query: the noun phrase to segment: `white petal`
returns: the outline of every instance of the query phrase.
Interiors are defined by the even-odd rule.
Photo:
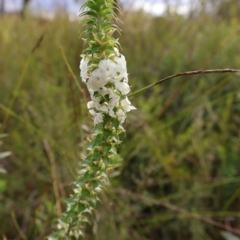
[[[116,114],[119,121],[122,123],[125,121],[126,117],[126,116],[125,112],[121,109],[120,108],[117,112],[117,114]]]
[[[121,101],[121,105],[123,109],[127,112],[132,111],[130,110],[135,110],[136,108],[135,107],[131,105],[131,103],[127,97]]]
[[[93,101],[89,101],[87,104],[88,109],[90,109],[94,107],[94,105]]]
[[[130,88],[128,84],[125,82],[115,82],[115,86],[117,90],[118,90],[124,95],[128,94],[130,92]]]
[[[88,61],[83,58],[80,63],[80,65],[81,75],[80,73],[83,82],[86,83],[86,82],[88,78]]]
[[[94,123],[95,125],[100,123],[103,122],[103,114],[101,113],[96,113],[96,114],[94,118]]]
[[[107,113],[108,111],[108,107],[106,105],[102,105],[99,109],[99,111]]]

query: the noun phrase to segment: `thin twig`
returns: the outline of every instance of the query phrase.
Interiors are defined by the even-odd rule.
[[[158,81],[143,88],[132,93],[128,95],[130,97],[139,93],[152,87],[162,83],[166,81],[177,77],[184,76],[188,76],[202,74],[220,73],[233,73],[240,72],[240,70],[238,69],[231,69],[227,68],[225,69],[221,69],[203,70],[199,70],[184,72],[172,75],[169,76]]]
[[[179,95],[184,88],[184,87],[188,82],[191,79],[186,79],[171,97],[170,96],[166,103],[163,107],[161,111],[158,116],[159,119],[162,118],[167,111],[173,103],[175,100]]]
[[[235,228],[233,228],[229,229],[228,227],[221,223],[210,218],[200,215],[201,214],[191,212],[187,210],[174,205],[165,201],[161,201],[150,197],[137,194],[133,194],[133,193],[124,189],[120,189],[116,191],[125,196],[128,196],[135,199],[139,199],[150,204],[158,205],[163,207],[174,211],[185,215],[186,216],[205,222],[223,229],[233,233],[236,234],[240,235],[240,230]]]
[[[82,110],[81,105],[82,104],[78,104],[78,100],[76,98],[74,92],[73,83],[73,78],[68,73],[67,77],[69,84],[69,98],[72,104],[73,112],[73,126],[76,126],[77,129],[81,134],[77,136],[77,142],[81,142],[82,134],[82,129],[78,123],[79,123],[79,119],[81,119]]]
[[[175,78],[180,76],[193,75],[203,74],[220,73],[233,73],[240,72],[240,70],[236,69],[213,69],[211,70],[201,70],[191,71],[175,74],[167,77],[156,82],[155,85],[161,84],[162,83],[170,79]]]
[[[31,54],[33,54],[40,46],[44,38],[44,34],[42,34],[39,38],[34,46],[31,51]]]
[[[43,142],[44,147],[48,158],[50,162],[51,168],[51,172],[53,183],[53,189],[55,197],[56,202],[57,214],[60,215],[61,215],[62,211],[61,207],[61,203],[59,191],[58,186],[58,180],[57,171],[54,158],[50,147],[48,142],[47,139],[44,139]]]
[[[2,240],[7,240],[7,239],[6,235],[3,234],[2,236]]]
[[[63,49],[61,46],[59,47],[64,61],[66,65],[68,70],[75,82],[79,90],[82,94],[86,102],[87,102],[87,98],[85,93],[78,82],[77,78],[72,69],[63,50]]]
[[[13,220],[14,226],[15,226],[17,230],[19,235],[20,235],[21,239],[26,240],[27,240],[27,237],[26,236],[22,231],[17,221],[16,216],[14,212],[15,211],[11,211],[11,216]]]

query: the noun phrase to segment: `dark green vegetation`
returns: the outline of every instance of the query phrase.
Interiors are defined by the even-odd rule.
[[[222,227],[231,232],[239,228],[240,222],[240,130],[240,76],[233,74],[213,74],[174,79],[131,98],[132,103],[139,109],[130,113],[126,125],[127,134],[119,150],[123,163],[118,175],[114,177],[108,193],[103,196],[94,223],[94,231],[98,230],[99,240],[181,240],[222,239],[220,234]],[[12,151],[12,156],[0,160],[1,167],[7,170],[7,174],[0,174],[0,234],[8,239],[43,239],[51,230],[52,221],[65,205],[60,203],[71,193],[71,182],[75,179],[78,162],[86,152],[87,139],[91,130],[91,119],[86,110],[84,98],[66,67],[59,46],[63,47],[75,75],[80,76],[78,67],[83,44],[79,38],[80,23],[72,22],[60,16],[52,22],[27,18],[23,20],[6,16],[0,19],[0,123],[9,113],[9,117],[4,131],[8,136],[1,147],[1,152]],[[171,74],[191,70],[221,68],[240,68],[240,21],[234,17],[226,20],[204,16],[187,20],[177,16],[155,19],[139,14],[123,14],[122,34],[120,41],[128,63],[129,78],[133,91],[145,86]],[[42,33],[45,38],[32,55],[31,51]],[[20,77],[25,67],[26,74]],[[12,109],[8,106],[12,100]]]

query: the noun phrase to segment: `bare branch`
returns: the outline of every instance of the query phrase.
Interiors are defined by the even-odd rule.
[[[198,70],[185,72],[172,75],[162,79],[158,81],[154,84],[154,86],[162,83],[170,79],[175,78],[181,76],[185,76],[194,75],[203,74],[220,73],[233,73],[240,72],[240,70],[236,69],[230,69],[226,68],[228,69],[220,69],[204,70]]]
[[[181,208],[168,202],[159,200],[154,198],[138,194],[135,194],[127,190],[123,189],[117,189],[116,191],[121,194],[126,198],[127,197],[129,197],[133,199],[140,200],[148,204],[152,204],[164,207],[180,214],[182,214],[186,216],[187,217],[201,221],[212,225],[218,227],[235,234],[240,235],[240,230],[236,228],[229,227],[225,225],[218,221],[214,220],[211,218],[203,216],[201,214],[194,212],[189,211],[183,208]]]
[[[59,184],[58,179],[57,170],[54,157],[51,150],[50,146],[47,140],[48,139],[43,139],[43,145],[46,152],[46,154],[50,162],[51,169],[51,173],[53,182],[53,188],[56,204],[57,214],[60,215],[61,215],[62,211],[61,204],[61,200],[59,190]]]
[[[231,69],[227,68],[225,69],[221,69],[203,70],[199,70],[184,72],[172,75],[169,76],[160,80],[145,87],[132,93],[127,96],[130,97],[148,89],[152,87],[162,83],[166,81],[177,77],[184,76],[189,76],[201,74],[221,73],[235,73],[240,72],[240,70],[236,69]]]

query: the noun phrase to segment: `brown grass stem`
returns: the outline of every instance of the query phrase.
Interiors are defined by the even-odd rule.
[[[64,51],[62,47],[61,46],[59,47],[64,61],[68,70],[75,82],[78,88],[87,103],[87,98],[85,93],[84,91],[80,85],[75,74],[74,73],[68,61]]]
[[[182,76],[189,76],[203,74],[221,73],[235,73],[240,72],[240,70],[236,69],[233,69],[228,68],[224,69],[218,69],[204,70],[200,70],[190,71],[179,73],[172,75],[171,75],[160,80],[143,88],[132,93],[127,96],[130,97],[148,89],[164,82],[168,80]]]
[[[53,189],[56,202],[57,214],[60,215],[61,215],[62,211],[61,204],[61,200],[58,187],[59,186],[58,181],[57,170],[54,157],[53,156],[50,146],[47,140],[48,139],[43,139],[43,142],[44,148],[46,152],[48,158],[50,162],[51,169],[51,173],[53,182]]]
[[[14,225],[16,228],[21,239],[26,240],[27,240],[27,237],[26,236],[22,231],[17,221],[16,216],[14,212],[15,211],[11,211],[11,216],[13,220]]]
[[[131,192],[124,189],[123,189],[116,190],[125,197],[127,196],[134,199],[140,200],[146,203],[161,206],[163,207],[179,213],[191,218],[202,221],[204,222],[223,229],[230,232],[235,234],[240,235],[240,230],[223,224],[218,221],[212,219],[208,217],[206,217],[194,212],[191,212],[183,208],[181,208],[172,204],[168,202],[155,199],[151,197],[145,196],[139,194],[135,194]]]

